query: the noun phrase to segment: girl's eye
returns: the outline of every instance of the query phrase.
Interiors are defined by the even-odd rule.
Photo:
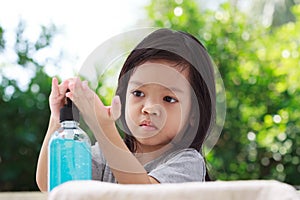
[[[143,97],[146,95],[144,93],[138,90],[134,91],[133,90],[132,94],[137,97]]]
[[[162,99],[167,102],[172,103],[178,102],[178,100],[176,100],[176,99],[169,96],[167,96]]]

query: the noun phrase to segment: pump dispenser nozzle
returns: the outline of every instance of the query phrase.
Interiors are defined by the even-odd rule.
[[[60,110],[60,122],[67,121],[75,121],[79,122],[79,111],[75,104],[72,102],[70,98],[66,98],[66,104]],[[68,88],[67,92],[71,91]]]

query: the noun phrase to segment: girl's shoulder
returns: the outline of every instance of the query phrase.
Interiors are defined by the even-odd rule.
[[[145,166],[144,166],[149,175],[153,177],[162,183],[180,182],[203,181],[206,173],[205,164],[204,160],[201,154],[195,149],[188,148],[186,149],[180,149],[169,152],[154,160],[150,162]]]
[[[193,162],[204,163],[204,160],[201,154],[197,150],[190,148],[186,148],[184,149],[178,149],[170,151],[169,151],[165,153],[159,157],[147,163],[147,165],[154,166],[163,164],[174,163],[182,163],[186,161],[190,162],[189,163]]]
[[[187,158],[193,159],[197,159],[204,160],[203,157],[200,152],[192,148],[184,148],[186,149],[181,149],[175,150],[167,154],[165,157],[166,160],[175,159],[180,159],[178,158],[185,159],[189,159]]]

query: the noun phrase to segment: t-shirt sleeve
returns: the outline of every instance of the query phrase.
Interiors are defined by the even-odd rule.
[[[98,143],[94,143],[96,144],[91,147],[92,161],[92,179],[95,180],[102,180],[103,175],[105,167],[106,162],[104,157],[99,146],[98,147]]]
[[[198,181],[200,182],[205,181],[205,176],[206,172],[205,163],[203,158],[200,153],[195,150],[184,150],[175,154],[169,155],[165,162],[159,165],[154,169],[147,174],[151,176],[161,183],[173,183],[190,182],[194,182]]]

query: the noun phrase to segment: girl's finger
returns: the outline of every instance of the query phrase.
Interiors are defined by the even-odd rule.
[[[71,91],[72,92],[76,92],[76,93],[80,92],[82,86],[80,85],[82,85],[80,79],[78,78],[72,78],[74,79],[69,79],[68,87]]]
[[[68,88],[70,91],[66,93],[66,97],[70,98],[75,104],[80,102],[77,101],[83,100],[86,96],[85,92],[84,94],[82,83],[79,78],[71,78],[73,79],[69,79],[68,86]]]
[[[88,88],[88,81],[84,80],[82,83],[82,86],[83,90],[87,90]]]
[[[69,82],[69,80],[66,80],[62,82],[59,86],[59,91],[61,95],[64,95],[66,92],[68,88]]]
[[[52,83],[51,92],[53,95],[54,96],[59,96],[60,94],[59,90],[58,81],[56,77],[53,77],[52,79]]]
[[[111,114],[114,121],[118,119],[121,115],[121,105],[120,98],[119,96],[115,96],[112,100],[111,109]]]
[[[75,80],[75,89],[76,93],[80,96],[83,94],[82,87],[82,83],[80,79],[80,78],[77,77]]]
[[[67,92],[66,95],[66,97],[70,99],[72,101],[74,101],[73,94],[71,92]]]

